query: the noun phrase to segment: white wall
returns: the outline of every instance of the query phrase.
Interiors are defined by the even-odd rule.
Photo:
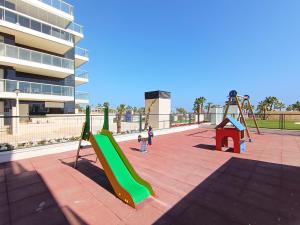
[[[212,125],[216,125],[220,124],[223,120],[223,107],[213,107],[213,109],[212,107],[210,111],[211,113],[211,123]]]
[[[169,99],[164,99],[158,98],[152,106],[150,110],[150,114],[152,114],[149,118],[149,125],[156,129],[158,129],[169,128],[170,126],[171,103],[171,100]],[[154,100],[155,99],[146,99],[145,102],[145,108],[147,114],[148,112],[148,110]]]
[[[239,114],[239,109],[237,105],[230,105],[228,111],[227,116],[229,116],[237,118]]]

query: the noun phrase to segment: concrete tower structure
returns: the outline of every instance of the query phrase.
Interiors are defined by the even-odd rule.
[[[171,103],[171,94],[170,92],[162,91],[152,91],[150,92],[145,92],[145,108],[146,116],[149,112],[149,126],[151,126],[156,129],[170,128]]]

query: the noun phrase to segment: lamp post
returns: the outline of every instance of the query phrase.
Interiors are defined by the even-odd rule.
[[[16,121],[15,119],[16,125],[16,134],[19,134],[19,95],[20,91],[17,87],[14,91],[14,92],[16,95],[16,113],[15,117],[16,115]]]

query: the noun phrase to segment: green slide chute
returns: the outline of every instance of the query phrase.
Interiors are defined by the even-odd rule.
[[[130,193],[136,205],[140,203],[146,199],[151,196],[151,194],[149,190],[144,186],[135,180],[126,166],[118,154],[118,152],[113,145],[110,140],[106,135],[102,134],[99,134],[94,136],[96,140],[97,143],[102,150],[104,156],[108,162],[115,176],[122,187]]]
[[[105,172],[117,196],[126,203],[135,208],[139,204],[151,196],[155,195],[153,190],[150,184],[139,176],[129,161],[109,130],[108,117],[108,108],[105,108],[104,125],[102,131],[98,134],[94,135],[90,132],[86,132],[89,130],[89,119],[86,120],[85,127],[83,130],[82,138],[90,141],[95,152],[100,161]],[[90,110],[86,109],[88,119]]]

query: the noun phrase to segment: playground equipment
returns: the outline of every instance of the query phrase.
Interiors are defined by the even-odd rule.
[[[238,95],[237,91],[236,90],[232,90],[229,94],[229,99],[227,103],[227,104],[223,118],[224,121],[228,115],[228,112],[230,105],[237,105],[239,112],[237,119],[239,121],[244,125],[249,142],[251,142],[252,141],[250,133],[245,119],[243,113],[243,111],[247,102],[247,105],[252,115],[253,120],[258,134],[260,134],[260,132],[255,116],[250,100],[250,96],[248,95],[243,95],[245,96]]]
[[[233,140],[234,146],[234,153],[240,153],[246,150],[246,143],[244,138],[245,136],[245,129],[246,129],[239,121],[232,117],[226,117],[216,128],[216,148],[217,150],[222,151],[222,147],[228,147],[228,139],[230,136]],[[225,127],[228,123],[232,123],[233,127]]]
[[[119,198],[127,204],[134,208],[136,208],[138,205],[151,196],[156,196],[150,184],[139,176],[125,155],[109,130],[108,111],[108,107],[105,108],[105,112],[103,129],[99,134],[93,135],[90,131],[90,107],[86,107],[86,121],[83,126],[81,137],[78,148],[76,158],[74,165],[76,169],[78,160],[80,158],[81,142],[83,140],[89,141],[91,144],[99,160],[108,179],[111,184],[116,195]]]
[[[140,134],[138,137],[138,141],[140,144],[140,151],[143,152],[147,152],[148,142],[148,137],[142,137]]]

